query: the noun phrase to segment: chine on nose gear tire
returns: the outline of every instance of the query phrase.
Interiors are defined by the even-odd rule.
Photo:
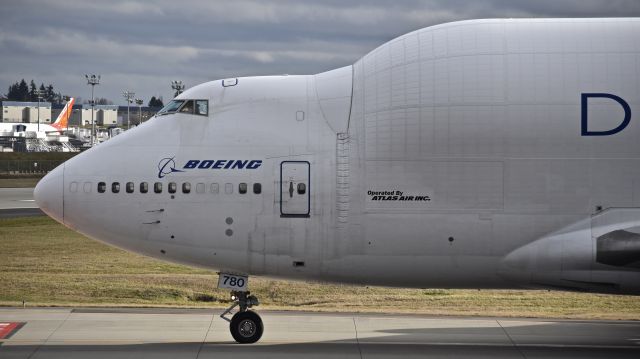
[[[230,331],[232,336],[238,343],[245,344],[256,343],[261,337],[264,330],[262,321],[259,315],[252,311],[237,312],[232,318],[230,324]]]

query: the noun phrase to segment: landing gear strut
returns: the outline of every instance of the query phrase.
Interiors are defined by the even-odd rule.
[[[243,344],[256,342],[261,338],[264,329],[262,321],[259,315],[253,311],[247,310],[250,308],[259,304],[258,299],[247,291],[231,291],[231,299],[235,302],[219,316],[230,323],[230,330],[231,334],[236,341]],[[239,311],[229,319],[226,317],[235,307],[239,307]]]

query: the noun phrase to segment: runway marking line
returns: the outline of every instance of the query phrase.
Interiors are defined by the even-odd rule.
[[[0,322],[0,339],[8,339],[27,323],[24,322]]]

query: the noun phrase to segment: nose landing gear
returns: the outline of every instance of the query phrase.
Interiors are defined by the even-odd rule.
[[[229,327],[232,337],[239,343],[244,344],[257,342],[261,338],[264,329],[262,321],[259,315],[253,311],[249,310],[252,306],[256,306],[259,304],[258,299],[247,291],[231,291],[231,297],[234,303],[219,316],[230,323]],[[235,307],[239,307],[239,311],[230,319],[226,317]]]

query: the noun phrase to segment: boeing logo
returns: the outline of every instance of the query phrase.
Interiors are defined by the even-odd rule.
[[[256,169],[260,167],[262,163],[262,160],[190,160],[184,165],[183,169],[250,169]]]
[[[176,165],[173,157],[169,158],[162,158],[158,164],[158,178],[162,178],[167,175],[171,173],[178,172],[184,172],[184,171],[176,169],[175,167]]]
[[[232,170],[245,169],[250,170],[259,168],[262,164],[262,160],[188,160],[181,169],[177,169],[174,157],[169,158],[164,158],[158,162],[158,179],[175,172],[187,172],[187,170],[196,169],[228,169]]]

